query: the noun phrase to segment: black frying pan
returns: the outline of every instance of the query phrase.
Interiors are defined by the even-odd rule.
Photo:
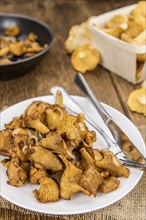
[[[47,52],[50,48],[52,44],[54,35],[50,27],[48,26],[44,23],[38,20],[31,17],[17,14],[1,14],[0,17],[0,35],[3,35],[3,30],[14,24],[18,24],[21,30],[21,34],[19,37],[20,40],[25,38],[25,40],[29,32],[34,32],[38,37],[38,42],[39,42],[41,46],[43,46],[47,43],[48,47],[44,49],[44,50],[29,58],[25,58],[14,62],[9,64],[0,65],[0,80],[9,79],[16,77],[28,72],[33,69]]]

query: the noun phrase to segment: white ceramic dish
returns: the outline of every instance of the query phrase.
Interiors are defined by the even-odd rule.
[[[89,24],[88,26],[91,31],[93,35],[93,44],[99,51],[101,55],[101,65],[107,69],[113,72],[131,82],[134,83],[134,84],[143,80],[145,76],[144,76],[146,65],[146,61],[141,71],[141,75],[137,80],[136,75],[136,54],[144,54],[146,51],[146,45],[140,46],[133,45],[110,35],[104,32],[95,26],[103,26],[105,22],[112,18],[114,15],[119,14],[129,14],[131,11],[135,6],[135,3],[134,5],[128,6],[108,12],[98,16],[92,17],[89,20]]]
[[[112,204],[118,201],[132,190],[139,181],[143,173],[141,170],[135,169],[130,168],[130,174],[129,178],[119,178],[121,182],[119,189],[107,194],[98,194],[96,198],[92,197],[93,196],[88,197],[83,194],[79,193],[74,195],[71,200],[67,201],[62,199],[59,202],[42,204],[37,201],[34,197],[32,193],[33,189],[39,188],[39,185],[32,185],[28,183],[25,184],[21,187],[14,187],[7,184],[6,168],[0,166],[1,171],[0,176],[0,182],[1,196],[11,202],[19,206],[33,211],[50,214],[65,215],[84,213],[100,209]],[[132,122],[128,119],[122,114],[113,108],[105,104],[103,104],[105,108],[117,122],[127,133],[128,136],[132,138],[133,142],[137,145],[140,151],[145,155],[145,145],[143,140],[139,132]],[[27,100],[14,105],[11,107],[1,112],[1,120],[0,129],[4,129],[4,124],[9,122],[13,117],[21,115],[26,107],[34,100],[40,100],[51,103],[54,103],[54,97],[50,96],[44,96]],[[96,120],[101,127],[106,130],[106,128],[100,117],[94,108],[86,98],[82,97],[73,96],[76,102],[83,106],[85,110],[85,113],[87,113],[95,120]],[[96,142],[94,146],[97,147]],[[88,128],[92,129],[89,125]],[[99,134],[96,135],[99,137]]]

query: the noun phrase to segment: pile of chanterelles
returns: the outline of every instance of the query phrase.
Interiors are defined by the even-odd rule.
[[[43,203],[57,201],[61,198],[70,199],[74,193],[82,191],[86,195],[91,195],[96,196],[98,192],[102,192],[106,193],[118,189],[120,182],[117,177],[129,177],[129,170],[123,166],[113,153],[107,150],[103,150],[93,149],[93,143],[96,139],[96,135],[94,131],[89,131],[85,123],[85,119],[83,114],[79,114],[75,116],[68,113],[63,106],[63,98],[61,92],[58,91],[55,104],[50,104],[40,101],[35,101],[30,105],[27,108],[21,116],[13,119],[10,123],[5,125],[5,130],[0,131],[0,154],[9,157],[0,163],[7,168],[8,184],[15,186],[22,186],[26,180],[33,184],[40,184],[40,190],[34,190],[33,193],[36,199]]]
[[[17,61],[20,60],[31,57],[35,55],[45,49],[48,45],[40,45],[38,36],[34,33],[33,32],[29,32],[27,36],[25,36],[21,29],[19,25],[16,24],[8,26],[6,29],[4,29],[2,34],[0,36],[0,65],[7,64],[9,64]],[[21,37],[21,41],[20,39]]]

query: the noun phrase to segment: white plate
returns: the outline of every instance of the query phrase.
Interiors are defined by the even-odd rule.
[[[130,174],[129,178],[119,178],[121,182],[119,189],[116,190],[107,194],[97,194],[97,197],[95,198],[92,196],[88,197],[81,193],[78,193],[73,196],[71,200],[65,200],[61,199],[60,201],[53,203],[40,204],[34,197],[32,191],[32,190],[40,187],[37,185],[32,185],[28,183],[25,184],[21,187],[14,187],[7,184],[6,169],[1,166],[1,176],[0,180],[1,188],[1,196],[11,202],[19,206],[33,211],[50,214],[64,215],[85,213],[103,208],[114,203],[119,200],[131,191],[139,181],[143,173],[143,172],[137,169],[130,169]],[[144,154],[145,145],[143,140],[139,132],[132,122],[119,112],[113,108],[107,105],[103,104],[106,110],[110,113],[112,117],[116,119],[118,123],[127,133],[132,139],[134,143],[138,146],[140,151]],[[9,122],[13,117],[18,116],[23,113],[24,109],[34,100],[40,100],[45,101],[50,103],[54,103],[54,97],[50,96],[42,96],[44,97],[39,97],[27,100],[19,103],[5,110],[1,114],[1,120],[0,129],[4,129],[4,124]],[[102,128],[106,130],[106,128],[104,124],[96,111],[86,98],[74,96],[73,98],[84,107],[86,113],[90,114],[90,115]],[[92,129],[89,125],[88,128]]]

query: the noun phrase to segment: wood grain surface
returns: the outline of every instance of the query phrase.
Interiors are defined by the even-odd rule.
[[[137,2],[134,0],[60,0],[0,0],[0,12],[11,13],[17,13],[32,16],[45,22],[52,27],[55,34],[55,38],[53,46],[47,55],[35,69],[19,78],[5,81],[0,81],[0,110],[4,105],[9,106],[26,99],[38,96],[49,95],[51,87],[57,85],[63,86],[70,94],[77,95],[83,95],[79,89],[74,83],[74,78],[76,73],[71,66],[70,57],[66,52],[64,48],[64,42],[68,35],[68,31],[72,25],[81,23],[91,16],[101,14],[105,12]],[[133,85],[121,78],[99,66],[91,72],[86,74],[85,76],[99,100],[108,104],[122,112],[134,122],[136,126],[141,126],[146,124],[146,120],[144,116],[136,113],[132,113],[128,108],[126,103],[129,93],[135,88],[139,87],[141,85]],[[5,220],[14,219],[25,219],[29,220],[36,219],[40,220],[52,219],[41,216],[26,215],[10,210],[0,209],[0,219]]]

